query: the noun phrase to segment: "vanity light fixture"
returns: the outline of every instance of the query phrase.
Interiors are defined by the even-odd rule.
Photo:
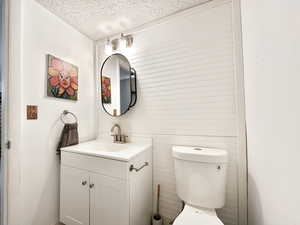
[[[115,51],[121,51],[121,52],[129,48],[133,45],[133,36],[129,34],[130,35],[124,35],[122,32],[120,38],[116,38],[111,40],[108,38],[106,43],[105,46],[105,51],[106,55],[110,55]]]

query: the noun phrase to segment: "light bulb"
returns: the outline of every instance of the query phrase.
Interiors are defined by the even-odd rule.
[[[129,47],[131,48],[127,48],[122,51],[122,53],[128,57],[134,55],[136,53],[136,49],[133,47]]]
[[[105,45],[105,54],[107,55],[111,55],[112,53],[112,46],[109,39],[108,39],[106,44]]]
[[[127,47],[127,42],[126,38],[123,34],[122,32],[121,37],[119,40],[119,50],[122,51],[126,49]]]

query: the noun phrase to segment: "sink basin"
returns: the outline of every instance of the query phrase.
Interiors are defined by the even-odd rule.
[[[110,152],[116,152],[125,150],[128,146],[124,146],[120,144],[111,143],[107,143],[98,141],[90,141],[92,142],[82,143],[76,147],[83,148],[82,150],[86,150],[90,149],[99,151]]]
[[[122,161],[128,161],[137,155],[152,146],[151,141],[147,138],[138,138],[140,141],[136,141],[122,144],[113,143],[109,140],[102,139],[91,141],[80,143],[80,144],[67,147],[61,149],[61,151],[71,152],[75,153],[88,155],[117,160]]]

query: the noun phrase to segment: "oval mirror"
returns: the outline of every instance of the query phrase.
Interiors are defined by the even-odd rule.
[[[102,105],[104,109],[109,115],[114,116],[120,116],[124,114],[135,104],[136,100],[136,78],[135,69],[131,68],[130,64],[128,60],[124,55],[118,53],[110,56],[105,60],[102,66],[101,71],[101,89]]]

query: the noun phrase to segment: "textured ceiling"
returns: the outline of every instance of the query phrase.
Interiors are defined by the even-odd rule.
[[[174,13],[197,5],[208,1],[206,0],[35,0],[53,13],[92,39],[96,40],[133,28]]]

